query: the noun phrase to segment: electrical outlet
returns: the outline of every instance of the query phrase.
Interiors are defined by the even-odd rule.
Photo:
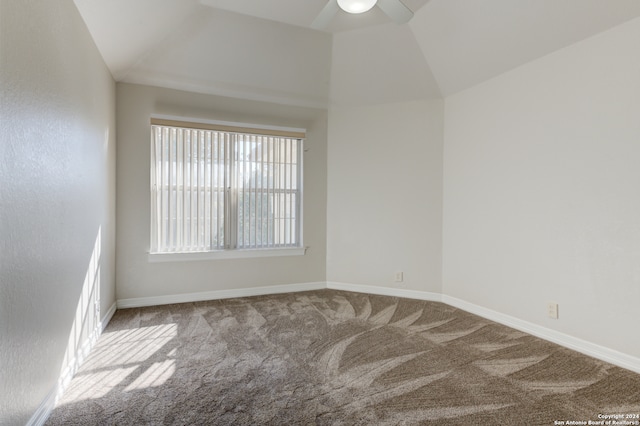
[[[554,302],[547,302],[547,309],[548,317],[554,319],[558,319],[558,304]]]
[[[400,271],[395,273],[395,282],[403,282],[403,272]]]

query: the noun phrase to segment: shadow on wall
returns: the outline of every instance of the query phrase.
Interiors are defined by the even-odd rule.
[[[101,239],[102,228],[99,227],[80,295],[78,302],[67,345],[58,382],[57,395],[60,396],[96,342],[102,331],[102,325],[100,321],[100,297]]]

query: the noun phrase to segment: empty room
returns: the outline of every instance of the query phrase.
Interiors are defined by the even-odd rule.
[[[0,0],[0,425],[531,425],[640,425],[640,0]]]

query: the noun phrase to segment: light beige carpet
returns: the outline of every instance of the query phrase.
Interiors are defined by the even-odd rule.
[[[640,375],[591,358],[443,304],[329,290],[123,310],[118,311],[50,417],[47,425],[361,425],[553,425],[555,421],[597,421],[599,414],[640,413]]]

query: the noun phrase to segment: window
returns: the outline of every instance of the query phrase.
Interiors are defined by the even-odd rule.
[[[279,130],[243,128],[224,125],[182,122],[153,118],[151,124],[151,253],[194,253],[228,251],[302,248],[301,216],[302,202],[302,148],[304,133]]]

